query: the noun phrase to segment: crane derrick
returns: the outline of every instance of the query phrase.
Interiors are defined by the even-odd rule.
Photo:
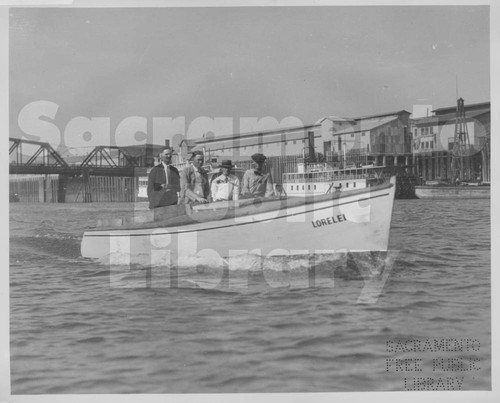
[[[464,181],[468,181],[473,180],[473,176],[471,158],[472,151],[470,143],[465,114],[464,101],[462,97],[457,100],[456,121],[455,126],[454,141],[452,153],[451,169],[455,180]]]

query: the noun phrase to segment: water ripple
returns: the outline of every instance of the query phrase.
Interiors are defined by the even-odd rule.
[[[385,359],[396,357],[386,351],[388,341],[413,339],[472,338],[480,340],[481,371],[468,384],[468,388],[489,388],[491,379],[490,272],[489,204],[478,200],[473,206],[457,201],[435,201],[431,203],[416,201],[396,201],[390,240],[390,250],[398,253],[393,266],[381,273],[374,256],[337,257],[320,256],[312,262],[275,259],[266,261],[254,256],[241,257],[243,270],[232,272],[239,286],[222,290],[205,288],[220,272],[216,267],[188,268],[176,278],[184,287],[173,288],[146,283],[147,267],[123,266],[112,267],[81,258],[78,253],[81,233],[99,217],[115,218],[134,209],[130,204],[42,205],[35,212],[32,206],[12,205],[10,213],[10,347],[12,392],[19,394],[242,392],[289,392],[402,390],[401,377],[386,372]],[[296,281],[293,287],[285,287],[286,282],[308,274],[310,262],[315,270],[316,287]],[[358,304],[360,296],[380,286],[380,294],[374,303]],[[261,264],[280,287],[270,287],[260,282],[263,273],[253,269]],[[244,288],[248,267],[254,286]]]

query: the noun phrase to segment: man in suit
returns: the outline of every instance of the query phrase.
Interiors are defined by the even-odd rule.
[[[205,203],[209,203],[210,187],[207,172],[202,167],[204,163],[204,156],[202,151],[193,151],[189,161],[192,163],[182,170],[180,174],[180,181],[181,187],[179,204]]]
[[[158,207],[173,205],[177,205],[178,197],[177,193],[180,191],[180,179],[179,172],[175,167],[171,165],[172,155],[173,151],[172,148],[165,148],[160,155],[160,163],[152,168],[148,177],[148,186],[147,191],[149,202],[149,208],[152,209]]]

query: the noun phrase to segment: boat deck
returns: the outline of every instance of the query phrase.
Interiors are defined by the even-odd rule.
[[[270,198],[242,199],[235,201],[225,201],[194,205],[178,205],[156,208],[152,211],[143,212],[130,217],[111,220],[100,220],[97,226],[88,231],[145,229],[152,228],[162,228],[180,226],[203,222],[217,221],[280,210],[329,200],[333,200],[370,193],[375,190],[388,189],[395,185],[388,183],[361,189],[334,192],[326,194],[302,197],[290,197]]]

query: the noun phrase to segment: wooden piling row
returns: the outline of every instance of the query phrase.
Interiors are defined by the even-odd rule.
[[[89,188],[90,197],[93,202],[131,202],[135,201],[136,193],[136,178],[132,177],[120,177],[98,176],[90,177]]]
[[[58,175],[10,175],[9,180],[9,197],[10,201],[15,202],[35,203],[38,202],[57,202],[58,186],[59,188]]]
[[[134,202],[136,198],[137,188],[137,178],[133,177],[121,177],[97,176],[83,175],[82,177],[70,178],[66,177],[60,180],[59,175],[10,175],[9,182],[9,193],[11,202],[35,203],[40,202],[87,202]]]
[[[414,174],[423,181],[436,180],[451,181],[455,179],[455,174],[451,168],[452,157],[451,152],[440,151],[429,153],[424,153],[414,156]],[[472,171],[476,176],[472,180],[482,176],[483,181],[489,181],[489,172],[488,159],[484,158],[480,152],[472,156],[471,161],[471,167]]]

